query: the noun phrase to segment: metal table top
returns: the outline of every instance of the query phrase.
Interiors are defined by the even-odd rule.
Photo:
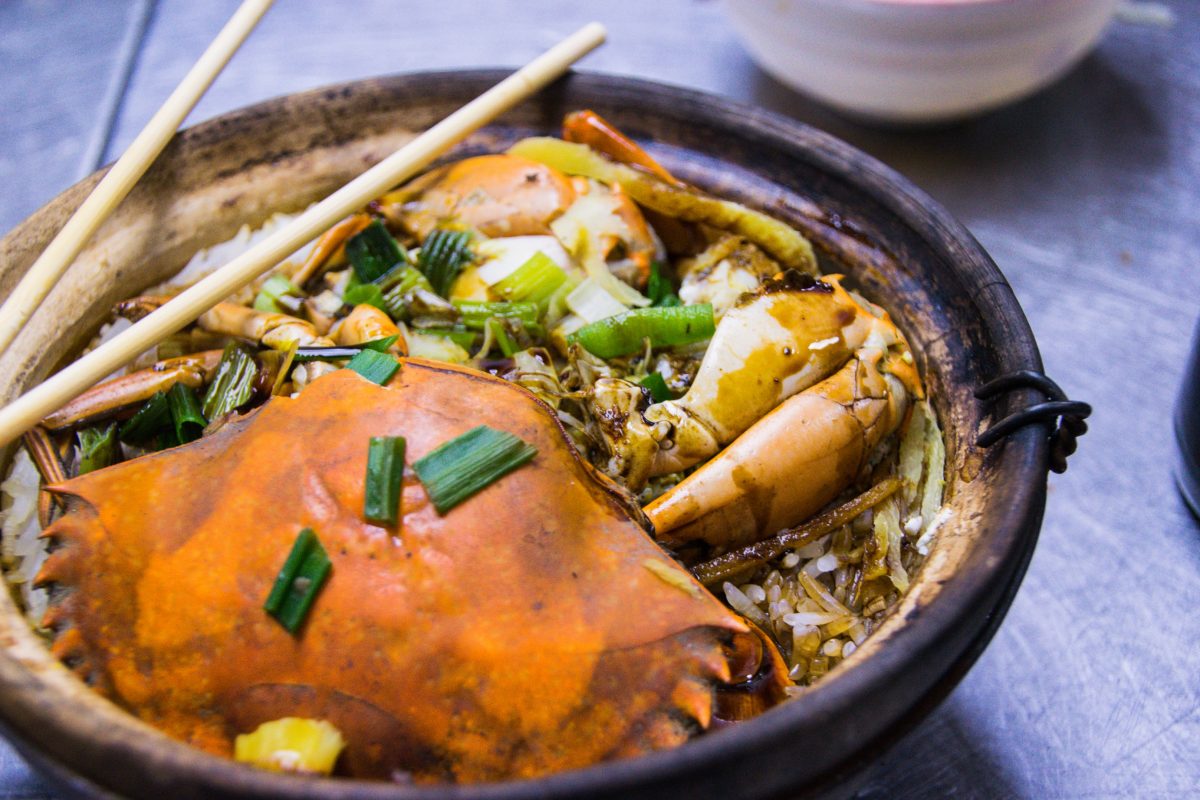
[[[698,88],[750,101],[824,128],[895,167],[942,202],[976,234],[1012,283],[1036,333],[1049,373],[1073,396],[1095,404],[1090,430],[1065,476],[1053,476],[1040,544],[1010,614],[974,669],[934,713],[876,764],[858,795],[863,798],[1184,796],[1200,787],[1200,613],[1200,527],[1177,495],[1169,468],[1175,454],[1170,416],[1200,301],[1200,14],[1189,0],[1170,1],[1174,25],[1113,24],[1098,51],[1054,86],[1023,102],[956,126],[910,131],[872,129],[847,121],[786,89],[757,69],[736,40],[719,5],[709,0],[616,0],[405,3],[290,0],[273,9],[192,115],[192,122],[273,96],[375,74],[454,67],[517,65],[590,18],[610,25],[610,42],[583,66]],[[122,151],[232,12],[236,2],[14,0],[0,5],[0,183],[0,230],[6,230],[69,184]],[[51,792],[0,740],[0,800],[43,800]]]

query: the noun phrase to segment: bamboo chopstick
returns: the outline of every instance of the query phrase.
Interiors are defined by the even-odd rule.
[[[273,0],[245,0],[165,102],[34,263],[0,308],[0,355],[4,352],[96,230],[124,198],[169,142],[184,119],[273,3]]]
[[[0,446],[9,443],[49,413],[165,337],[180,330],[205,311],[270,268],[348,214],[381,195],[434,159],[437,155],[564,73],[571,64],[605,41],[605,27],[594,21],[575,32],[534,60],[302,214],[299,218],[197,283],[130,328],[96,348],[0,410]]]

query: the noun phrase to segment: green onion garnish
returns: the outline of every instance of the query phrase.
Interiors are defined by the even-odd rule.
[[[443,229],[434,229],[423,242],[418,260],[418,266],[428,279],[434,291],[441,296],[446,297],[455,279],[464,266],[474,258],[469,246],[470,234],[464,231],[454,231]]]
[[[270,277],[264,282],[253,302],[253,309],[273,313],[288,313],[298,308],[303,292],[285,276],[277,274]]]
[[[419,331],[420,334],[437,336],[449,339],[456,344],[466,350],[472,350],[478,336],[476,332],[460,327],[453,328],[426,328]]]
[[[386,274],[396,265],[408,261],[404,250],[388,231],[381,220],[375,220],[362,231],[348,240],[345,247],[346,255],[352,266],[355,274],[361,282],[368,283]]]
[[[671,282],[662,272],[663,268],[661,263],[657,261],[652,261],[646,291],[647,296],[651,301],[651,306],[671,307],[681,305],[681,301],[674,292]]]
[[[362,352],[362,348],[358,346],[333,346],[329,347],[302,347],[297,349],[294,360],[299,363],[305,363],[315,361],[328,361],[350,359]]]
[[[498,345],[505,357],[511,357],[513,354],[521,349],[513,340],[510,334],[506,320],[499,318],[490,318],[486,322],[492,333],[494,342]]]
[[[203,416],[200,404],[192,390],[182,383],[177,382],[172,386],[167,395],[168,402],[175,433],[175,437],[181,444],[199,439],[208,421]]]
[[[452,304],[460,311],[462,325],[471,330],[483,330],[488,318],[514,318],[527,325],[537,324],[539,313],[538,304],[530,302],[488,302],[455,300]]]
[[[276,578],[274,585],[263,607],[270,614],[286,629],[293,634],[299,629],[316,596],[330,573],[332,565],[325,550],[311,529],[305,528],[299,534],[283,567]]]
[[[647,389],[655,403],[659,403],[673,399],[673,395],[661,374],[657,372],[651,372],[639,381],[639,385]]]
[[[117,441],[117,426],[115,422],[104,426],[97,426],[81,429],[78,432],[81,453],[79,468],[79,475],[88,473],[111,465],[119,460],[120,452]]]
[[[402,294],[418,287],[432,291],[432,287],[424,274],[406,262],[397,265],[373,282],[373,283],[386,293],[398,288]]]
[[[316,361],[329,361],[351,359],[365,350],[387,353],[389,349],[398,339],[398,335],[391,335],[378,339],[352,346],[330,346],[326,347],[318,346],[297,348],[294,357],[295,361],[301,363]]]
[[[543,305],[567,280],[567,275],[557,263],[543,252],[538,251],[517,269],[490,288],[509,301],[528,301]]]
[[[362,349],[383,353],[387,353],[392,346],[398,339],[400,335],[396,334],[365,342],[358,346]]]
[[[463,501],[508,473],[531,460],[537,452],[536,448],[510,433],[481,425],[445,443],[412,464],[439,514],[444,514]]]
[[[165,392],[160,391],[147,400],[132,417],[121,426],[118,437],[123,441],[131,444],[144,445],[172,425],[170,406]]]
[[[202,400],[202,415],[209,420],[215,420],[234,410],[243,406],[252,399],[258,366],[253,356],[240,343],[230,342],[226,347],[217,368],[214,378]]]
[[[392,355],[364,349],[352,357],[345,367],[354,371],[366,379],[380,385],[384,384],[392,378],[401,365]]]
[[[715,329],[712,307],[709,303],[697,305],[633,309],[625,313],[585,325],[569,338],[581,344],[591,353],[602,358],[611,358],[636,352],[644,347],[644,340],[649,339],[652,347],[670,346],[702,341],[712,336]]]
[[[384,299],[384,295],[379,286],[369,283],[360,283],[346,289],[342,298],[344,303],[353,306],[364,304],[373,306],[387,313],[388,309]]]
[[[406,441],[404,437],[371,437],[369,443],[365,485],[364,516],[368,521],[383,525],[394,526],[398,520]]]

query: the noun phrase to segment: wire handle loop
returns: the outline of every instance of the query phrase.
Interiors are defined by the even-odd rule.
[[[1092,408],[1088,403],[1070,400],[1056,383],[1044,374],[1033,370],[1023,370],[1000,376],[975,390],[976,399],[985,400],[1016,389],[1035,389],[1051,399],[1033,405],[1009,415],[982,432],[976,440],[976,446],[988,448],[1017,430],[1031,424],[1046,424],[1050,426],[1050,470],[1061,474],[1067,469],[1067,458],[1075,452],[1078,438],[1087,432],[1086,418],[1092,413]]]

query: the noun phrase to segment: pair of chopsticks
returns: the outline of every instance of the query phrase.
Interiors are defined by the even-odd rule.
[[[130,328],[90,352],[0,410],[0,446],[8,444],[54,410],[164,338],[175,333],[236,290],[250,282],[342,218],[380,196],[421,169],[449,147],[561,76],[574,62],[605,41],[605,27],[594,22],[583,27],[314,206],[285,227],[197,283]],[[246,0],[177,90],[33,266],[0,311],[0,353],[5,348],[108,213],[120,201],[169,140],[177,126],[269,6],[272,0]],[[106,190],[105,184],[120,169],[121,173]],[[139,151],[126,168],[122,166],[135,150]]]

